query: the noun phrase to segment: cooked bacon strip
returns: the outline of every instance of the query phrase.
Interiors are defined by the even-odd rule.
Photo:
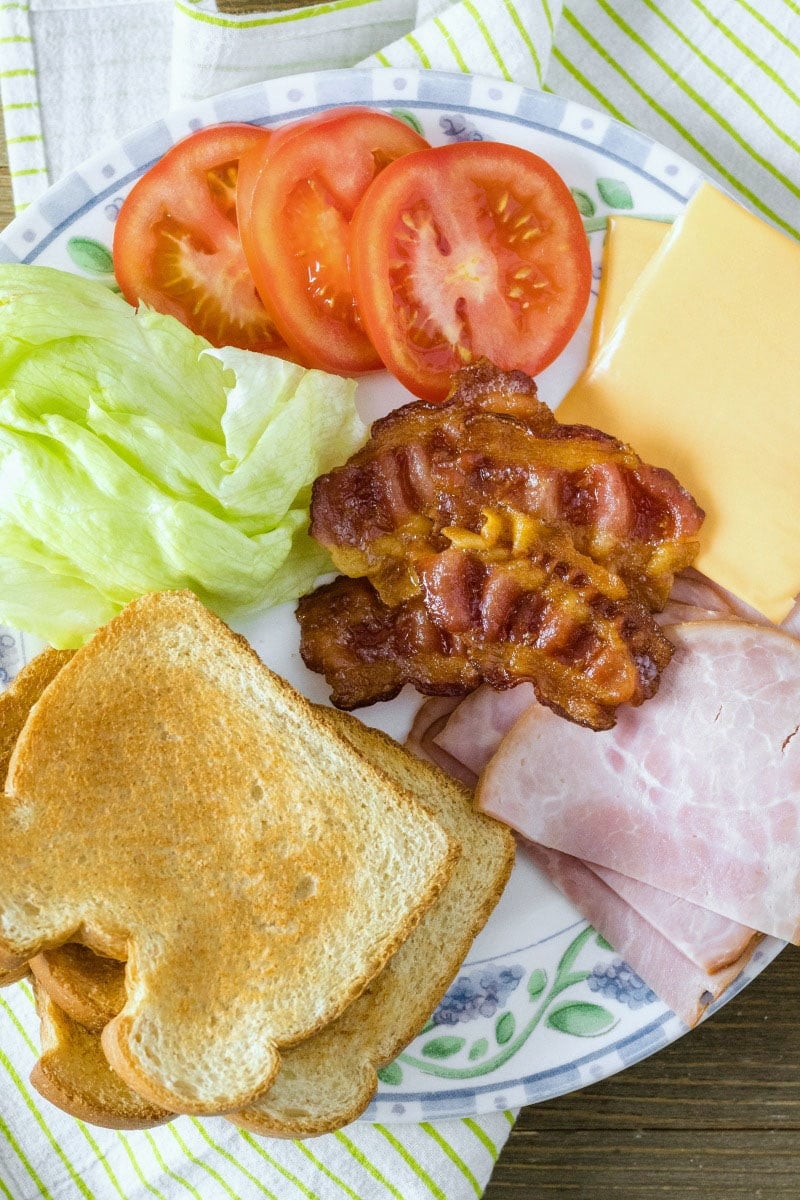
[[[713,974],[704,971],[690,960],[582,862],[568,855],[536,845],[528,845],[527,849],[534,861],[629,965],[690,1028],[699,1021],[707,1008],[741,972],[755,949],[758,939],[752,938],[735,961]]]
[[[616,575],[625,581],[622,590],[658,609],[665,603],[674,574],[695,556],[702,511],[668,471],[645,465],[627,445],[591,427],[562,425],[538,398],[533,380],[520,372],[501,373],[486,363],[461,371],[446,405],[408,404],[374,424],[368,444],[343,466],[316,480],[313,493],[311,533],[329,550],[342,573],[369,576],[385,603],[392,604],[416,592],[415,569],[419,556],[443,551],[449,544],[476,549],[496,560],[500,548],[506,557],[541,558],[566,555],[574,570],[583,567],[597,586],[619,587]]]
[[[374,424],[368,444],[346,464],[315,481],[311,530],[344,574],[370,584],[338,582],[322,594],[332,610],[327,618],[314,596],[301,602],[302,652],[308,666],[325,674],[339,707],[354,707],[390,697],[407,681],[426,694],[462,694],[484,681],[499,689],[529,679],[540,701],[572,720],[596,729],[612,727],[619,704],[639,704],[654,694],[672,648],[650,613],[664,604],[674,572],[693,560],[703,513],[670,473],[644,464],[627,445],[590,427],[561,425],[537,396],[534,382],[521,372],[501,373],[485,363],[462,372],[446,405],[410,404]]]
[[[301,626],[301,653],[306,666],[325,675],[332,688],[332,703],[346,709],[394,697],[407,682],[428,695],[463,695],[486,681],[496,688],[512,687],[521,679],[531,679],[539,700],[561,714],[594,729],[610,726],[618,703],[639,703],[653,694],[673,648],[648,612],[632,601],[610,602],[588,610],[583,624],[576,621],[567,604],[547,603],[531,593],[523,593],[506,617],[504,641],[487,641],[483,633],[481,588],[494,572],[476,563],[472,577],[441,580],[434,612],[447,614],[453,625],[445,629],[422,599],[414,598],[392,607],[384,604],[368,580],[339,578],[301,599],[296,612]],[[474,621],[466,618],[473,610],[480,614]]]
[[[735,621],[711,621],[672,628],[678,648],[675,666],[665,679],[656,699],[642,711],[623,710],[615,731],[595,736],[533,709],[518,720],[485,771],[478,788],[478,805],[536,842],[630,876],[760,931],[800,943],[800,642],[777,629]]]

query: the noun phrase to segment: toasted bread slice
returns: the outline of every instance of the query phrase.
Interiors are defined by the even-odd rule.
[[[498,901],[513,866],[515,844],[510,829],[475,812],[469,791],[432,765],[416,758],[392,739],[344,713],[325,708],[324,718],[347,737],[354,747],[405,790],[428,807],[440,824],[462,844],[462,856],[441,896],[376,979],[335,1022],[283,1055],[280,1072],[269,1090],[246,1108],[229,1117],[236,1123],[261,1135],[303,1137],[330,1132],[355,1119],[365,1109],[377,1086],[376,1070],[391,1061],[422,1027],[454,978],[471,944]]]
[[[339,1015],[398,948],[446,883],[458,856],[457,845],[428,813],[375,768],[190,593],[161,593],[135,600],[68,661],[30,714],[12,755],[0,823],[0,967],[13,971],[42,951],[74,939],[109,957],[127,958],[125,1008],[103,1031],[104,1054],[124,1081],[153,1103],[175,1111],[208,1113],[239,1109],[270,1084],[279,1067],[279,1048],[298,1043]]]
[[[96,955],[87,948],[74,944],[68,944],[38,956],[30,962],[30,968],[39,983],[62,1010],[71,1018],[90,1030],[99,1031],[119,1012],[125,1002],[124,967],[120,964]],[[5,781],[11,754],[30,711],[47,687],[73,655],[75,651],[47,648],[22,668],[10,685],[0,696],[0,777]]]
[[[17,740],[31,709],[51,682],[70,659],[74,652],[69,650],[63,651],[47,648],[22,668],[5,691],[0,694],[0,779],[5,781],[11,756]]]
[[[22,668],[7,689],[0,694],[0,780],[5,781],[12,752],[30,711],[43,692],[72,655],[72,651],[62,651],[47,649]],[[0,969],[0,986],[9,984],[28,973],[25,965],[6,970]]]
[[[70,1115],[93,1124],[118,1129],[138,1129],[154,1126],[169,1120],[173,1114],[146,1101],[126,1085],[110,1067],[103,1053],[99,1037],[70,1019],[41,987],[35,984],[36,1003],[40,1018],[42,1053],[30,1074],[31,1083],[43,1097]]]
[[[343,732],[361,753],[427,806],[462,845],[462,855],[439,899],[373,982],[337,1020],[296,1047],[283,1051],[280,1074],[266,1093],[229,1119],[254,1132],[270,1136],[305,1137],[330,1132],[355,1119],[365,1109],[377,1086],[376,1070],[390,1061],[410,1041],[438,1003],[458,969],[472,941],[498,901],[514,863],[514,841],[509,829],[475,812],[469,792],[433,766],[416,759],[389,737],[366,727],[347,714],[325,709],[321,714]],[[82,955],[63,955],[59,985],[79,1010],[99,988],[105,1002],[113,1004],[114,986],[123,987],[123,967],[85,951]],[[82,1078],[86,1097],[91,1100],[92,1079],[81,1075],[80,1061],[73,1064],[75,1078]],[[84,948],[67,945],[48,957]]]
[[[67,943],[57,948],[44,952],[31,960],[30,968],[38,984],[68,1017],[90,1031],[98,1033],[120,1012],[126,1001],[125,978],[125,964],[94,953],[87,947],[74,943]]]

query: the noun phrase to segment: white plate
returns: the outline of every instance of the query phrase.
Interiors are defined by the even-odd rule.
[[[46,264],[108,280],[113,224],[124,196],[140,175],[178,139],[200,127],[222,121],[244,121],[268,126],[354,102],[393,112],[414,124],[433,145],[465,139],[504,141],[536,152],[552,163],[575,192],[591,235],[596,293],[605,216],[611,213],[671,217],[680,212],[701,178],[697,169],[642,134],[573,102],[495,80],[447,73],[383,70],[320,72],[256,85],[187,107],[128,137],[74,171],[16,219],[0,237],[0,260]],[[682,1035],[686,1027],[630,972],[521,853],[505,895],[428,1027],[382,1075],[380,1088],[364,1120],[405,1120],[468,1115],[540,1101],[583,1087],[645,1057]],[[315,701],[327,698],[325,681],[305,670],[298,654],[298,631],[290,605],[239,626],[266,661]],[[555,406],[585,364],[595,297],[582,325],[563,355],[539,378],[540,394]],[[409,397],[398,383],[381,373],[359,383],[359,406],[368,421]],[[361,718],[403,738],[419,701],[407,690],[398,700],[362,710]],[[0,684],[36,650],[32,640],[0,635]],[[767,938],[724,999],[729,999],[775,958],[783,943]]]

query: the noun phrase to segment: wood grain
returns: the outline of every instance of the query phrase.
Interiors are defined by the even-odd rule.
[[[652,1058],[583,1091],[523,1110],[496,1167],[484,1200],[800,1200],[800,952],[790,947],[744,992],[706,1024]],[[4,137],[0,137],[0,228],[14,216]]]

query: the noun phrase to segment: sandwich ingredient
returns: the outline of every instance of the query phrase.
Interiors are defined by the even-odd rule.
[[[276,327],[273,314],[258,295],[243,252],[236,220],[237,171],[239,159],[250,148],[269,144],[270,133],[253,125],[210,126],[178,142],[136,183],[122,205],[115,224],[113,256],[115,274],[125,298],[135,306],[141,303],[174,317],[215,346],[233,346],[289,358],[294,358]]]
[[[99,1034],[125,1005],[125,963],[93,953],[88,947],[75,943],[66,943],[56,948],[46,951],[31,960],[30,969],[38,984],[58,1005],[67,1015],[88,1030]]]
[[[139,1096],[111,1069],[103,1052],[99,1037],[69,1017],[37,982],[35,986],[36,1003],[40,1021],[42,1052],[31,1073],[31,1084],[50,1102],[78,1119],[103,1127],[119,1129],[139,1129],[152,1127],[172,1119],[175,1114]]]
[[[800,484],[797,463],[800,446],[800,339],[798,335],[800,284],[800,246],[707,183],[697,190],[623,304],[614,333],[561,404],[559,416],[562,420],[597,423],[612,429],[651,460],[661,462],[681,477],[709,514],[697,568],[775,622],[784,620],[800,590],[800,540],[797,536]]]
[[[521,372],[503,373],[486,364],[462,370],[446,405],[410,404],[374,424],[368,444],[344,465],[314,482],[311,533],[331,552],[335,565],[349,576],[300,601],[301,651],[311,669],[322,671],[333,688],[334,703],[347,708],[394,696],[407,681],[429,694],[463,694],[484,681],[502,689],[530,679],[540,700],[568,718],[596,729],[611,727],[620,704],[639,704],[654,693],[672,648],[651,614],[666,602],[673,575],[695,557],[702,512],[672,475],[643,463],[630,447],[590,427],[560,425],[537,396],[534,382]]]
[[[796,736],[799,718],[800,642],[778,630],[741,621],[714,620],[673,626],[669,632],[678,649],[655,700],[640,711],[621,710],[615,731],[592,736],[537,707],[524,713],[504,739],[480,779],[477,796],[480,808],[507,822],[533,842],[614,871],[722,915],[747,927],[795,942],[800,940],[800,870],[796,851],[800,808],[800,740]]]
[[[625,300],[645,268],[660,247],[671,228],[670,223],[648,219],[609,215],[604,243],[601,276],[593,323],[589,355],[590,362],[610,337]]]
[[[610,943],[625,960],[687,1024],[694,1025],[708,1006],[741,972],[761,938],[755,930],[696,904],[610,869],[525,840],[520,847]],[[535,699],[528,684],[499,694],[484,686],[463,700],[442,724],[438,721],[423,735],[432,753],[455,765],[459,778],[465,770],[473,782],[502,748],[503,740],[523,714],[536,713]],[[421,714],[421,723],[428,725],[435,713]],[[541,717],[548,721],[550,715],[539,709]]]
[[[243,1106],[272,1081],[280,1065],[279,1047],[297,1043],[340,1014],[401,945],[446,884],[459,848],[425,809],[356,751],[291,688],[265,668],[250,647],[185,592],[150,595],[134,602],[73,657],[43,694],[20,735],[9,767],[0,841],[0,966],[13,967],[81,932],[90,949],[127,959],[127,1005],[103,1031],[103,1048],[113,1068],[142,1096],[173,1111],[220,1112]]]
[[[439,822],[458,840],[463,852],[442,894],[370,988],[351,1004],[337,1021],[282,1055],[283,1067],[269,1090],[231,1118],[238,1124],[263,1135],[310,1136],[332,1131],[356,1118],[373,1095],[377,1084],[376,1069],[390,1062],[411,1039],[447,990],[473,939],[497,901],[514,863],[514,842],[508,828],[475,812],[469,793],[426,765],[417,761],[393,741],[341,713],[328,709],[318,712],[399,785],[426,804]],[[32,961],[34,970],[45,959],[58,964],[60,975],[37,973],[37,981],[70,1017],[97,1033],[124,1005],[124,964],[112,964],[78,945],[66,945]],[[61,1041],[63,1068],[76,1059],[71,1042]],[[77,1061],[77,1073],[91,1088],[94,1077]],[[78,1116],[63,1098],[47,1097]],[[45,1055],[39,1065],[53,1068]],[[100,1025],[93,1019],[102,1012]]]
[[[316,707],[313,711],[403,790],[424,804],[461,847],[461,854],[441,895],[371,986],[333,1024],[283,1054],[283,1067],[271,1089],[234,1119],[259,1133],[304,1136],[330,1131],[356,1118],[378,1085],[375,1070],[389,1062],[412,1037],[442,997],[473,940],[499,898],[514,863],[514,840],[508,828],[474,810],[471,793],[412,755],[392,739],[333,709]],[[47,1098],[74,1115],[99,1123],[123,1126],[128,1116],[126,1093],[108,1092],[104,1084],[108,1069],[98,1035],[125,1005],[125,964],[103,958],[80,944],[68,943],[30,960],[40,999],[43,1052],[33,1082]],[[46,651],[28,664],[14,682],[15,698],[9,690],[0,697],[0,738],[4,743],[21,732],[22,695],[28,699],[27,713],[71,653]],[[91,1043],[65,1017],[96,1035]]]
[[[755,930],[718,913],[617,872],[593,863],[586,864],[599,879],[691,961],[710,974],[717,974],[739,962],[761,938]]]
[[[434,402],[447,397],[452,374],[461,366],[485,357],[504,370],[521,369],[534,376],[554,360],[575,332],[587,306],[591,281],[590,254],[582,220],[568,187],[551,166],[533,153],[500,143],[468,142],[428,150],[393,163],[372,184],[358,207],[352,225],[352,277],[358,306],[368,333],[386,366],[413,394]]]
[[[756,933],[753,929],[617,871],[589,862],[584,865],[671,942],[679,951],[704,970],[713,973],[739,959]],[[536,706],[531,686],[524,684],[500,694],[484,686],[460,702],[439,728],[430,730],[434,748],[469,772],[473,786],[518,720]]]
[[[527,848],[535,863],[572,902],[630,966],[688,1026],[694,1026],[700,1019],[710,1003],[720,995],[741,972],[758,944],[759,938],[751,937],[736,959],[721,969],[712,973],[697,965],[608,886],[583,862],[566,854],[533,844]]]
[[[347,375],[387,368],[415,394],[431,401],[445,398],[453,371],[485,355],[502,367],[537,373],[557,356],[576,330],[588,302],[591,279],[589,250],[581,218],[568,187],[548,163],[529,152],[498,143],[469,143],[433,148],[407,124],[383,112],[348,107],[284,126],[274,133],[249,125],[212,126],[179,142],[134,186],[118,217],[114,243],[115,270],[125,298],[175,316],[215,345],[230,344],[282,356],[309,366]]]
[[[233,347],[215,351],[173,318],[144,309],[137,313],[102,285],[47,268],[2,265],[0,277],[0,619],[61,647],[77,646],[133,598],[148,591],[188,586],[221,614],[246,606],[269,606],[298,596],[328,567],[327,555],[307,534],[311,482],[355,450],[365,435],[353,403],[354,383]]]
[[[239,220],[245,252],[260,293],[289,345],[303,362],[322,369],[348,374],[380,369],[383,364],[365,329],[351,284],[349,256],[350,223],[358,202],[389,164],[429,144],[403,121],[366,109],[343,109],[285,127],[266,146],[256,145],[243,159],[241,170],[244,184],[239,197]]]

